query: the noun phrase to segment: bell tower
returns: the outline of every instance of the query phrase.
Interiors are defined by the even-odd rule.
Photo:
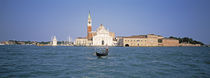
[[[89,13],[88,18],[87,31],[87,39],[91,39],[92,35],[91,33],[92,29],[92,22],[90,14],[90,10]]]

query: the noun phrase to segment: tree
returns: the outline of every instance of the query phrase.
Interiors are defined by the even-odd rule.
[[[169,38],[175,39],[179,40],[179,43],[185,43],[198,44],[204,45],[202,42],[194,40],[191,38],[186,37],[180,38],[175,37],[171,36]]]

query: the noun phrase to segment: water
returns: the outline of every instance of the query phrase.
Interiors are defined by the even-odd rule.
[[[62,47],[60,46],[56,47],[44,46],[40,47],[36,46],[23,46],[16,45],[12,46],[0,46],[0,78],[210,78],[210,48],[206,47],[109,47],[110,52],[107,57],[97,58],[94,53],[96,47]]]

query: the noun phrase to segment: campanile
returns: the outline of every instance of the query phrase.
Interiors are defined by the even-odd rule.
[[[90,14],[90,10],[89,12],[88,18],[87,31],[87,38],[90,39],[91,39],[92,35],[91,33],[92,29],[92,22]]]

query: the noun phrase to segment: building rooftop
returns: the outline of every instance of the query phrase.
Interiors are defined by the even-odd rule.
[[[133,36],[123,37],[124,38],[147,38],[147,35],[137,35]]]
[[[176,40],[178,39],[170,38],[162,38],[165,39],[172,40]]]
[[[137,35],[125,37],[122,38],[146,38],[159,37],[164,37],[160,35],[150,34],[146,34],[148,35]]]

